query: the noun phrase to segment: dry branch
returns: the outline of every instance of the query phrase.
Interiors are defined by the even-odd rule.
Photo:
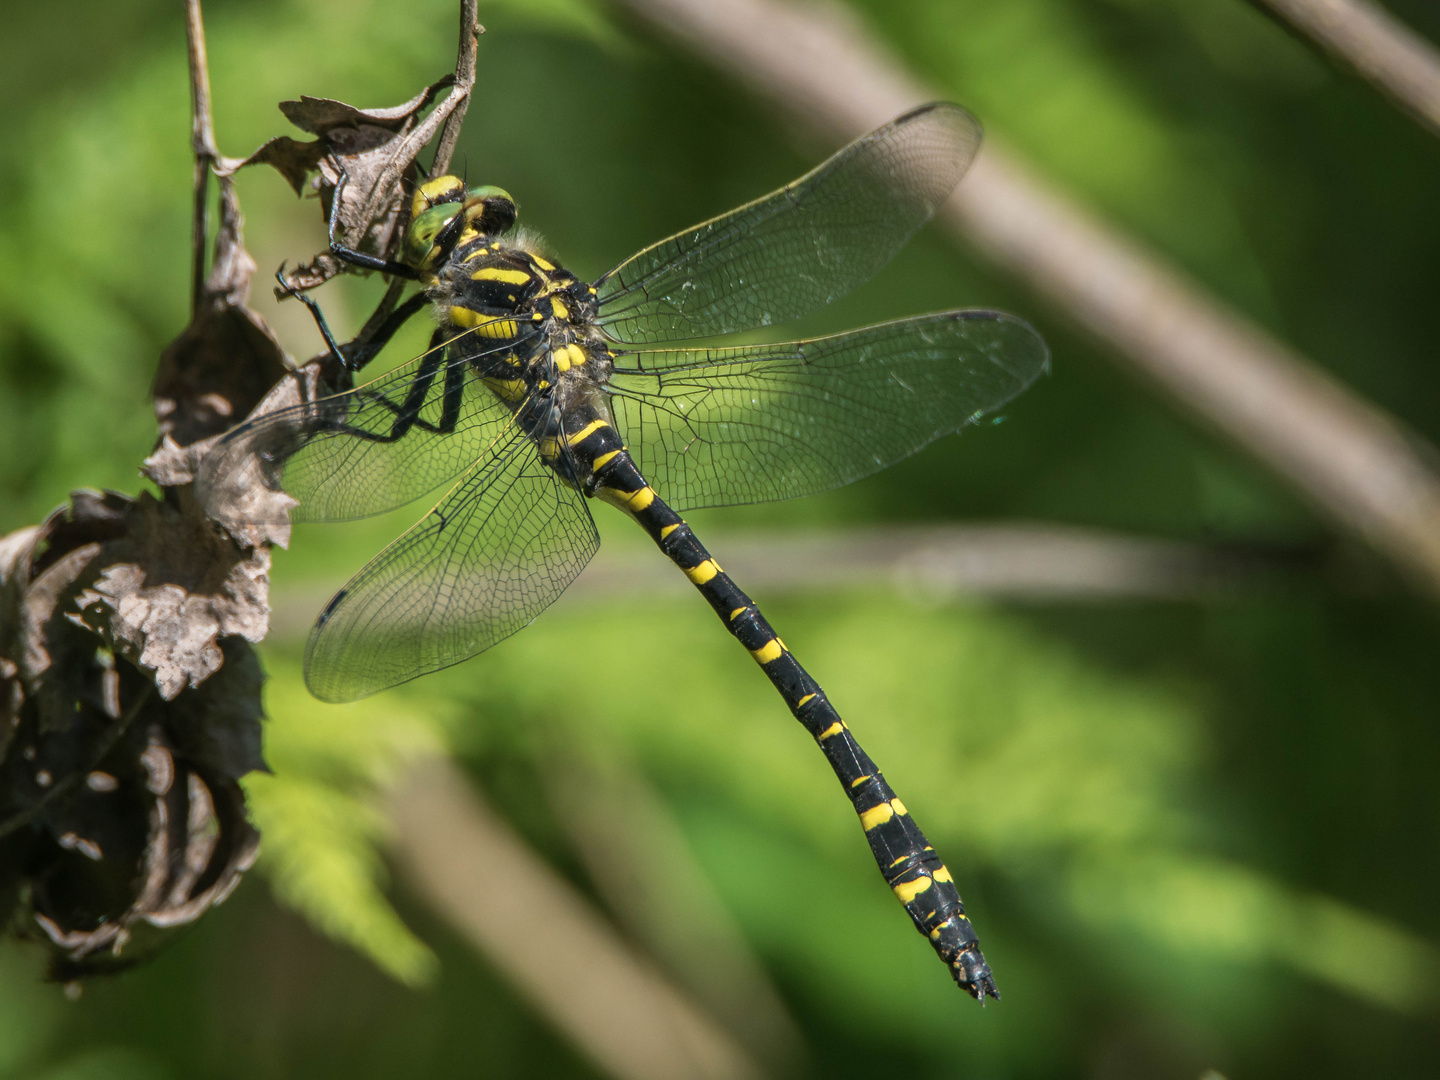
[[[670,807],[641,771],[608,753],[604,761],[576,752],[570,739],[560,739],[547,755],[542,775],[547,802],[609,912],[638,943],[772,1071],[786,1076],[803,1071],[806,1055],[804,1037],[747,938],[698,861]]]
[[[603,1072],[620,1080],[754,1080],[761,1072],[747,1054],[645,961],[634,954],[594,910],[482,802],[464,777],[450,762],[436,758],[415,769],[393,796],[392,817],[397,826],[396,857],[413,887],[481,952]]]
[[[1440,136],[1440,50],[1370,0],[1251,0],[1312,41],[1333,58],[1358,73],[1436,134]]]
[[[458,58],[455,73],[456,87],[464,88],[464,92],[453,110],[446,118],[439,136],[429,172],[433,176],[447,171],[460,136],[476,74],[477,37],[485,31],[477,17],[477,0],[461,0]]]
[[[1373,585],[1326,548],[1204,544],[1083,527],[1007,522],[936,526],[909,526],[721,534],[714,547],[726,552],[726,566],[755,590],[773,594],[812,590],[890,587],[903,596],[935,600],[983,596],[1015,602],[1060,603],[1108,603],[1142,601],[1211,602],[1286,588],[1305,575],[1317,575],[1349,591],[1367,591]],[[692,587],[646,549],[606,545],[558,601],[557,611],[578,604],[609,602],[622,597],[690,596]],[[271,637],[281,640],[304,639],[318,610],[347,579],[317,579],[272,597]]]
[[[1385,555],[1432,597],[1440,597],[1440,485],[1415,437],[1399,423],[1236,312],[1167,262],[1084,211],[992,140],[942,212],[942,222],[1100,339],[1121,359],[1262,463],[1337,523]],[[801,5],[770,0],[621,0],[627,7],[692,48],[789,116],[832,139],[848,139],[935,95],[917,82],[842,10],[821,2]]]

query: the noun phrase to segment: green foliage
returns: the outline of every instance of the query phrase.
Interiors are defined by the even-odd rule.
[[[439,752],[440,744],[433,716],[385,698],[338,709],[311,700],[294,662],[274,664],[266,695],[272,719],[267,725],[265,747],[271,774],[251,774],[244,782],[251,813],[265,840],[259,868],[270,878],[278,898],[303,914],[321,931],[366,953],[386,971],[404,983],[421,984],[433,977],[435,956],[406,928],[382,893],[388,878],[378,848],[387,836],[385,809],[379,801],[385,787],[419,754]]]
[[[1270,872],[1224,858],[1225,838],[1208,820],[1204,777],[1212,752],[1188,688],[1099,670],[1069,648],[998,612],[960,607],[917,607],[889,594],[856,593],[767,605],[803,661],[854,720],[850,723],[963,882],[999,875],[1035,919],[1061,927],[1078,945],[1071,958],[1108,982],[1144,993],[1158,984],[1199,1012],[1223,1018],[1239,993],[1260,1010],[1275,990],[1246,993],[1235,985],[1263,986],[1266,968],[1277,966],[1321,979],[1359,1000],[1411,1011],[1434,1005],[1437,969],[1434,948],[1405,929],[1347,904],[1295,890]],[[967,1011],[954,1018],[951,987],[926,975],[926,952],[874,882],[856,827],[803,731],[784,722],[748,657],[715,628],[712,616],[683,597],[663,604],[606,604],[546,620],[474,665],[436,677],[436,693],[466,696],[477,714],[470,753],[483,759],[518,738],[538,770],[557,747],[627,748],[670,791],[722,889],[777,962],[796,972],[810,972],[826,1012],[862,1025],[876,1003],[852,991],[870,969],[906,992],[888,997],[887,1027],[910,1025],[917,1039],[932,1025],[955,1032],[957,1050],[997,1022]],[[597,665],[583,681],[534,678],[555,656],[583,656],[612,635],[625,642],[635,664]],[[801,881],[836,907],[830,919],[796,924],[778,898]],[[1004,915],[970,890],[976,923],[990,928],[986,946],[1015,974]],[[834,949],[834,924],[844,925],[847,950]],[[749,850],[775,853],[743,865]]]
[[[173,1075],[168,1069],[148,1056],[124,1049],[116,1048],[84,1053],[73,1057],[36,1075],[35,1080],[166,1080]]]
[[[454,747],[517,826],[583,888],[588,884],[547,810],[546,779],[558,752],[629,758],[653,783],[806,1033],[818,1075],[1124,1075],[1427,1076],[1433,1068],[1428,1019],[1436,1004],[1437,709],[1434,616],[1387,591],[1358,596],[1317,578],[1242,600],[1167,605],[980,607],[863,590],[758,597],[787,642],[820,679],[953,868],[1006,998],[982,1012],[961,999],[874,876],[858,830],[814,749],[696,598],[566,603],[481,660],[354,707],[321,706],[303,692],[294,628],[268,641],[267,775],[247,780],[272,894],[345,948],[335,949],[269,902],[256,878],[152,966],[94,987],[74,1006],[40,984],[29,951],[0,952],[0,1077],[593,1075],[491,971],[387,879],[384,786],[417,754]],[[934,86],[975,109],[993,135],[1431,440],[1440,438],[1431,319],[1440,213],[1433,196],[1440,146],[1240,1],[1196,5],[1177,0],[855,0],[857,14]],[[81,483],[135,489],[134,468],[154,438],[146,391],[157,352],[186,319],[190,163],[181,34],[172,5],[89,3],[74,18],[97,29],[81,64],[66,26],[27,9],[0,43],[0,199],[0,529],[33,522]],[[880,279],[804,325],[816,331],[959,304],[1005,307],[1036,321],[1052,342],[1056,371],[1011,409],[1011,422],[943,442],[880,478],[804,502],[692,515],[723,565],[728,531],[995,517],[1049,519],[1193,538],[1326,542],[1325,530],[1284,489],[1124,377],[1052,311],[937,235],[922,235]],[[479,89],[457,163],[519,197],[522,215],[578,273],[596,274],[645,243],[792,178],[826,148],[795,149],[773,118],[710,72],[584,0],[483,4]],[[273,103],[304,93],[393,105],[448,67],[454,46],[454,4],[269,3],[213,3],[207,13],[219,139],[234,154],[287,130]],[[405,516],[301,532],[274,571],[277,604],[296,625],[406,522]],[[249,242],[264,273],[323,244],[320,216],[273,175],[242,176]],[[357,326],[377,292],[373,281],[338,283],[321,300],[342,333]],[[261,281],[255,299],[297,356],[319,344],[298,306],[272,304]],[[642,544],[616,515],[600,511],[606,547]],[[799,886],[814,900],[814,918],[796,921],[777,897]],[[424,340],[418,324],[389,357],[397,362]],[[1417,4],[1404,14],[1431,34],[1440,26]]]

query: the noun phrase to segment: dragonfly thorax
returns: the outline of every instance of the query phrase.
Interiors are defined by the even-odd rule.
[[[463,329],[473,328],[483,321],[514,319],[519,334],[551,319],[578,328],[588,326],[595,317],[597,306],[592,289],[567,271],[532,252],[481,236],[457,248],[428,291],[442,321],[448,321]]]
[[[578,410],[594,415],[609,414],[603,388],[611,370],[611,353],[593,321],[598,307],[593,288],[535,251],[478,236],[455,250],[427,291],[449,342],[450,355],[465,358],[486,387],[514,411],[535,415],[523,425],[529,430],[535,418],[549,410],[568,416]],[[542,443],[547,436],[533,429],[530,434]]]

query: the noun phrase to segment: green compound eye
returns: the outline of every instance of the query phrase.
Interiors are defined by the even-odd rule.
[[[478,232],[484,235],[495,235],[505,232],[513,225],[516,217],[516,206],[512,197],[503,189],[493,186],[481,186],[468,190],[465,202],[467,222]]]
[[[445,175],[425,182],[417,188],[412,201],[411,211],[412,219],[417,217],[428,208],[441,204],[463,202],[466,196],[462,179],[451,175]]]
[[[470,189],[460,196],[459,181],[453,177],[443,177],[420,188],[415,198],[416,213],[406,233],[402,249],[402,260],[408,265],[423,269],[434,257],[436,241],[445,226],[463,212],[468,227],[484,235],[503,233],[514,223],[516,212],[515,204],[509,193],[495,186],[482,186]]]
[[[423,267],[432,254],[437,236],[448,223],[461,213],[463,208],[461,204],[452,202],[431,207],[418,214],[412,221],[406,233],[402,250],[402,260],[410,266]]]

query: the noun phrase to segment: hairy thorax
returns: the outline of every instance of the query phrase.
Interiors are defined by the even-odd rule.
[[[598,309],[594,288],[536,252],[474,235],[457,245],[454,255],[440,268],[428,292],[449,342],[452,356],[464,357],[490,391],[517,413],[544,450],[547,441],[600,418],[613,423],[605,389],[613,364],[613,354],[593,322]]]

